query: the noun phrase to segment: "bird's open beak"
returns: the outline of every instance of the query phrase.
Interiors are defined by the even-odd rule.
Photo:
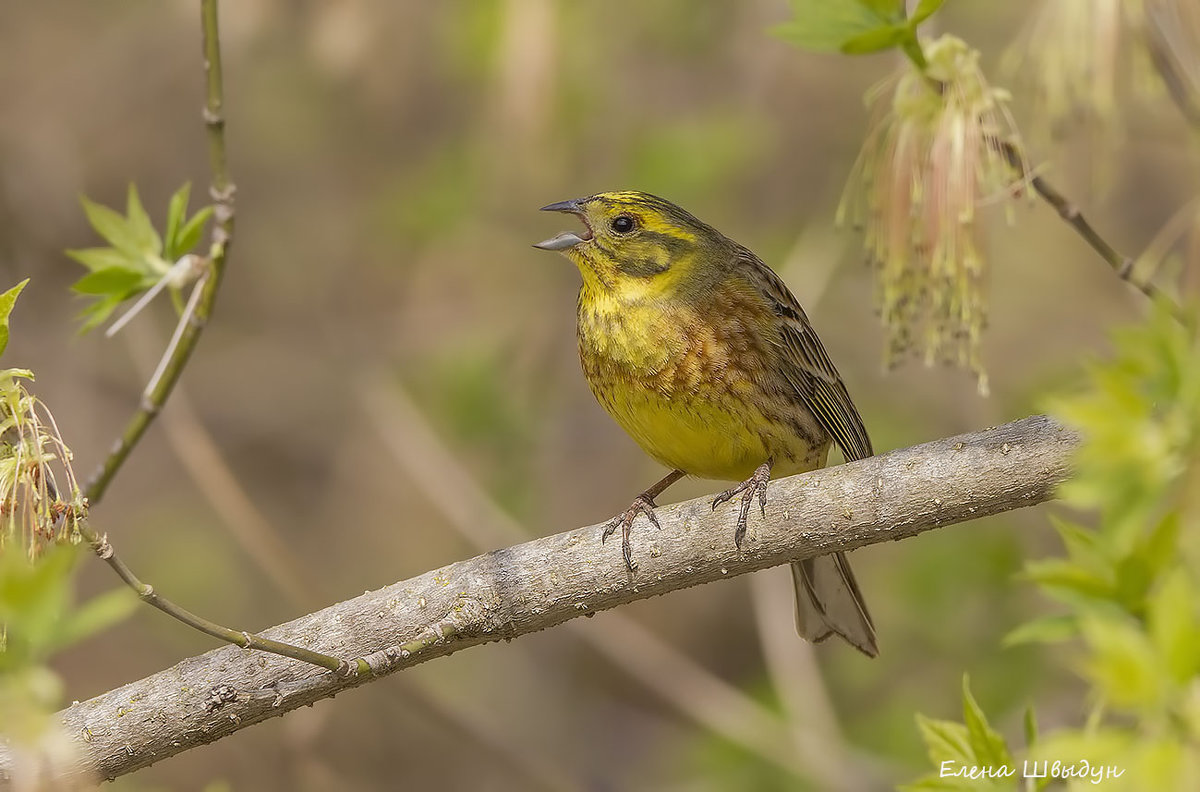
[[[542,207],[540,211],[550,211],[576,214],[584,223],[585,229],[582,233],[570,232],[563,232],[552,238],[535,244],[535,248],[554,251],[560,251],[565,250],[592,239],[592,232],[583,213],[582,200],[578,199],[558,202]]]

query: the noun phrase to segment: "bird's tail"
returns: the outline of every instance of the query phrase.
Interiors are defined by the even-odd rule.
[[[878,654],[874,626],[845,554],[840,552],[835,554],[791,563],[796,599],[796,627],[800,635],[815,644],[835,633],[871,658]]]

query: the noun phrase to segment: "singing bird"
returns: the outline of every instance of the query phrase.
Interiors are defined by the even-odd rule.
[[[638,496],[628,508],[605,526],[604,539],[620,527],[625,563],[634,569],[629,532],[639,514],[657,526],[655,498],[684,475],[742,482],[715,497],[712,508],[741,495],[734,540],[739,549],[755,499],[765,517],[767,481],[824,467],[831,444],[836,442],[848,462],[873,455],[869,436],[842,380],[799,303],[774,271],[747,249],[667,200],[641,192],[622,190],[551,204],[542,210],[574,214],[584,222],[583,231],[562,233],[534,247],[565,253],[583,276],[577,304],[578,347],[584,373],[597,400],[644,451],[672,471]],[[844,553],[793,562],[797,631],[813,643],[837,634],[870,657],[877,654],[874,626]]]

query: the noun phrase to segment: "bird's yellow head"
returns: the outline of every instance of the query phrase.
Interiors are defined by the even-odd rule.
[[[560,202],[545,206],[542,210],[575,214],[583,221],[585,229],[577,232],[565,232],[535,245],[539,249],[561,251],[576,264],[583,276],[585,289],[600,289],[619,299],[635,299],[672,294],[686,287],[699,285],[732,243],[717,231],[674,204],[647,193],[628,191],[601,193],[585,198]]]

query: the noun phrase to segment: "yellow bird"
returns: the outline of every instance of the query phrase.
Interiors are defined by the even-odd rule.
[[[629,508],[605,526],[604,540],[620,527],[625,564],[634,569],[629,537],[633,521],[642,513],[656,526],[655,498],[684,475],[742,482],[714,498],[713,507],[742,495],[734,541],[740,547],[755,498],[765,518],[766,487],[771,475],[787,476],[823,467],[832,441],[837,443],[848,461],[873,455],[870,440],[846,388],[799,303],[776,273],[751,252],[671,202],[639,191],[608,192],[552,204],[542,210],[575,214],[585,223],[583,232],[564,232],[534,247],[564,253],[579,269],[583,282],[578,298],[578,347],[585,377],[599,402],[648,454],[673,471],[637,497]],[[835,633],[869,656],[877,655],[874,627],[846,557],[841,553],[793,563],[798,633],[816,643]]]

